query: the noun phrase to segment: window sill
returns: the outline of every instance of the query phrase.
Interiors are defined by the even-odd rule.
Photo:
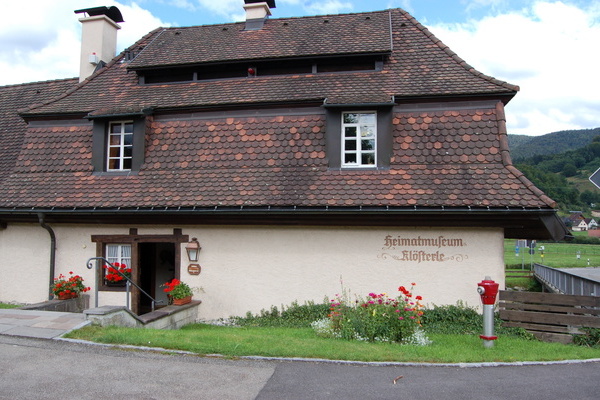
[[[330,170],[347,171],[361,171],[370,170],[368,171],[377,170],[389,170],[389,167],[375,166],[343,166],[339,168],[330,168]]]

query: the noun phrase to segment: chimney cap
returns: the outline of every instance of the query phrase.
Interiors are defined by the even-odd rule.
[[[108,7],[104,6],[96,7],[84,9],[76,10],[73,12],[77,14],[82,13],[87,13],[90,17],[95,16],[104,15],[106,16],[116,23],[124,22],[122,15],[119,9],[115,6]]]
[[[261,3],[266,2],[270,9],[271,8],[276,8],[275,1],[276,0],[244,0],[245,4]]]

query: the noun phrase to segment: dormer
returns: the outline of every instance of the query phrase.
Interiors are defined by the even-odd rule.
[[[132,51],[136,55],[127,60],[127,69],[136,72],[142,84],[198,81],[214,79],[239,78],[257,78],[275,75],[305,75],[325,73],[344,73],[362,71],[380,71],[393,49],[389,12],[339,15],[335,19],[330,16],[320,16],[303,18],[267,19],[260,29],[249,30],[247,23],[240,23],[164,29],[154,40],[142,49]],[[262,6],[267,7],[269,3],[261,2]],[[348,31],[348,26],[358,27]]]

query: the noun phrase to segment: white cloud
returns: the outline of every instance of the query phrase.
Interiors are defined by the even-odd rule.
[[[22,15],[25,20],[16,18],[5,18],[0,26],[0,84],[8,84],[74,77],[79,74],[79,59],[81,28],[78,20],[82,15],[75,14],[74,10],[97,7],[97,0],[62,0],[58,2],[50,2],[46,0],[27,0],[28,13],[23,13],[22,4],[18,2],[3,3],[4,15],[18,16]],[[167,25],[136,4],[126,5],[114,2],[121,12],[126,22],[121,24],[122,28],[118,34],[118,51],[132,44],[151,30],[162,25]]]
[[[563,129],[570,129],[600,126],[600,113],[592,111],[599,109],[600,80],[597,76],[599,59],[598,42],[600,38],[600,14],[598,7],[581,8],[558,1],[538,1],[522,11],[508,13],[460,24],[442,24],[430,27],[433,33],[471,65],[481,72],[520,86],[521,90],[507,107],[509,133],[530,134],[542,134]]]
[[[216,1],[212,0],[195,0],[199,5],[196,9],[204,9],[215,14],[235,20],[240,20],[240,10],[243,10],[241,0],[220,0]],[[241,18],[242,19],[246,18],[243,15]]]
[[[347,12],[352,11],[353,7],[352,3],[348,2],[343,2],[336,0],[329,0],[327,1],[316,1],[308,2],[304,7],[309,13],[318,14],[338,14],[343,12]]]
[[[298,0],[279,0],[279,3],[297,6],[301,5],[304,10],[309,14],[315,14],[319,15],[330,14],[337,14],[345,12],[351,12],[353,9],[353,5],[351,1],[344,2],[337,0],[306,1]]]

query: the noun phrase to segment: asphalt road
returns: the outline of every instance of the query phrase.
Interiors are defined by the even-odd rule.
[[[0,399],[215,399],[258,399],[262,400],[281,399],[414,399],[550,399],[557,398],[580,399],[600,399],[600,362],[518,366],[476,367],[452,366],[392,366],[354,365],[319,362],[228,360],[160,352],[123,349],[50,340],[0,336]]]

